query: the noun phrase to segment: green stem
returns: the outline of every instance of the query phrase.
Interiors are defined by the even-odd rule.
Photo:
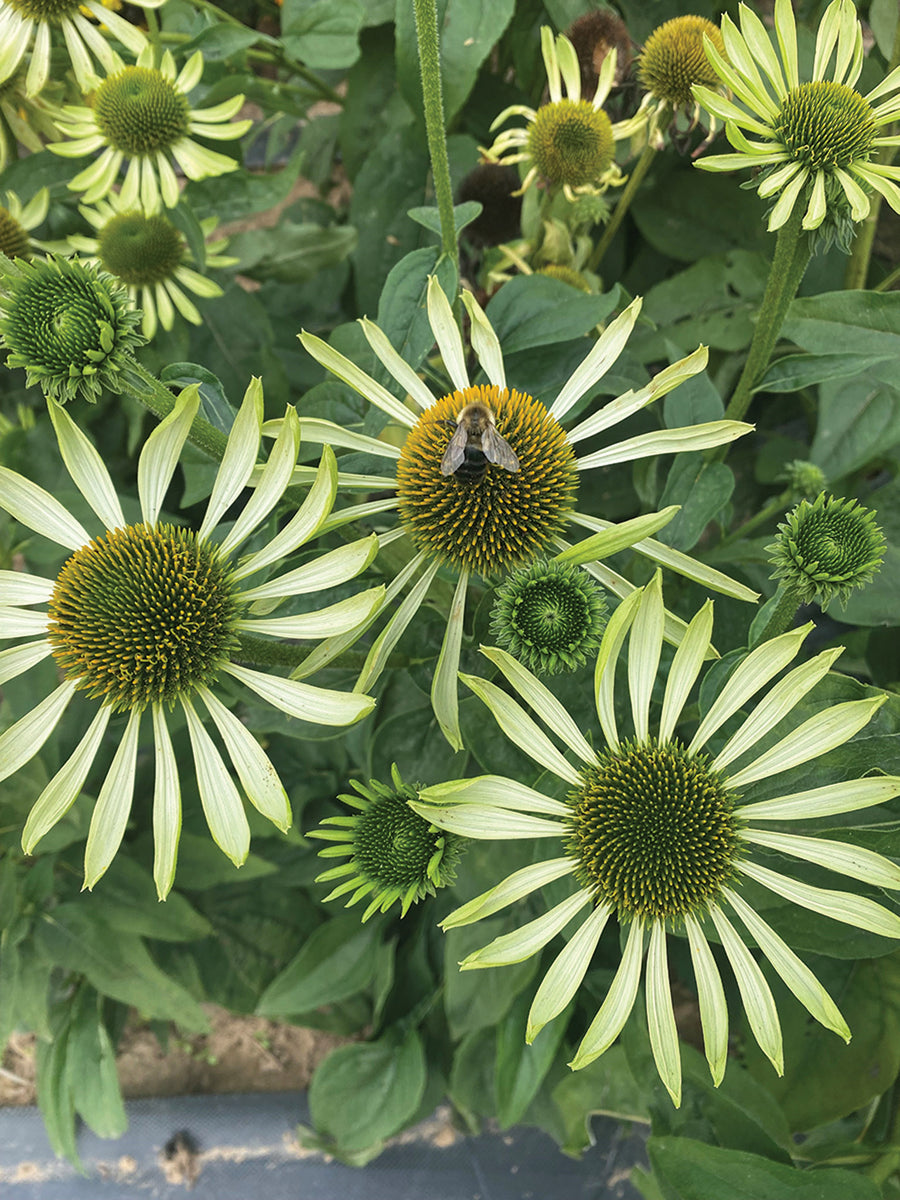
[[[165,385],[133,358],[122,374],[123,391],[132,396],[162,421],[174,408],[176,397]],[[191,443],[218,463],[222,461],[228,437],[199,415],[194,420],[188,438]]]
[[[250,635],[242,634],[233,656],[238,661],[266,667],[291,671],[302,663],[311,653],[311,647],[294,642],[283,642]],[[367,658],[367,654],[345,651],[328,664],[329,669],[346,669],[360,672]],[[408,667],[418,661],[407,656],[394,654],[389,658],[390,667]]]
[[[717,549],[720,549],[745,536],[760,525],[766,522],[772,517],[778,514],[783,514],[792,497],[793,491],[789,488],[769,502],[766,506],[721,540]]]
[[[876,292],[885,292],[890,290],[900,279],[900,266],[893,271],[884,279],[877,284],[872,290]]]
[[[764,296],[759,309],[752,339],[744,367],[724,415],[729,420],[742,420],[750,404],[754,390],[768,365],[790,304],[797,292],[811,254],[810,239],[801,226],[805,207],[798,201],[787,221],[778,231],[776,245]],[[728,447],[720,447],[711,457],[724,457]]]
[[[900,1106],[896,1106],[887,1139],[888,1148],[873,1162],[864,1169],[863,1173],[880,1187],[896,1172],[900,1169]]]
[[[436,198],[441,223],[443,252],[458,265],[458,246],[453,206],[453,198],[444,122],[436,0],[414,0],[415,18],[423,93],[427,136]]]
[[[648,142],[630,175],[624,191],[620,195],[618,201],[609,221],[586,266],[587,271],[596,271],[605,255],[629,208],[634,196],[637,192],[657,152],[652,140]]]
[[[791,626],[800,606],[800,601],[793,591],[781,584],[773,598],[775,602],[769,614],[767,622],[761,632],[753,637],[753,645],[758,645],[787,631]]]

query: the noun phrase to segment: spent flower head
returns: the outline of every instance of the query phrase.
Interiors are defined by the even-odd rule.
[[[179,190],[172,159],[190,180],[222,175],[239,167],[236,160],[201,146],[193,136],[228,141],[242,136],[252,126],[252,120],[231,121],[243,104],[243,94],[206,109],[192,109],[187,96],[201,81],[204,65],[203,53],[197,50],[178,73],[170,50],[164,52],[157,68],[154,48],[148,46],[140,55],[135,66],[125,66],[119,58],[93,93],[90,107],[64,106],[59,114],[59,126],[70,140],[48,147],[59,155],[76,158],[102,149],[98,158],[68,182],[70,189],[84,193],[83,200],[90,204],[105,197],[113,188],[123,163],[128,163],[119,198],[126,209],[140,204],[147,213],[155,210],[161,198],[166,207],[173,208],[178,204]]]
[[[95,403],[104,389],[120,391],[121,371],[133,361],[133,351],[145,341],[137,328],[141,315],[132,308],[127,291],[108,273],[78,259],[51,258],[29,262],[22,259],[0,261],[0,346],[8,350],[7,367],[24,367],[28,385],[40,384],[46,395],[63,403],[78,398]]]
[[[609,991],[569,1065],[578,1070],[602,1055],[613,1044],[633,1009],[643,972],[650,1043],[660,1076],[676,1106],[681,1100],[681,1065],[667,964],[667,937],[674,932],[687,936],[696,981],[706,1055],[715,1085],[724,1075],[728,1049],[728,1013],[723,983],[706,935],[719,940],[736,979],[751,1030],[779,1074],[783,1063],[781,1028],[772,991],[744,939],[753,941],[783,981],[815,1019],[847,1040],[851,1034],[837,1006],[806,965],[742,894],[745,884],[760,885],[783,901],[882,936],[900,939],[900,916],[861,895],[811,885],[791,875],[789,860],[813,863],[877,888],[900,889],[900,866],[878,854],[836,841],[767,828],[874,806],[900,794],[900,777],[870,776],[786,794],[778,776],[841,745],[865,727],[886,699],[884,695],[832,705],[798,724],[772,742],[780,723],[827,673],[841,649],[829,649],[785,673],[742,720],[736,720],[743,707],[794,660],[812,624],[756,647],[737,665],[686,745],[676,737],[677,724],[700,673],[712,630],[712,604],[708,601],[693,620],[669,668],[658,724],[649,716],[662,650],[664,611],[658,574],[652,585],[624,600],[610,618],[597,660],[594,697],[604,744],[598,750],[551,692],[503,650],[482,648],[516,695],[482,678],[463,676],[468,686],[488,706],[507,738],[571,790],[563,801],[506,777],[490,775],[427,787],[413,807],[427,820],[462,836],[486,840],[541,839],[558,852],[515,873],[455,911],[442,923],[445,929],[474,923],[530,896],[540,915],[466,957],[462,969],[510,965],[537,955],[573,921],[581,922],[542,979],[528,1015],[527,1041],[565,1010],[578,992],[605,926],[614,915],[627,932],[626,947]],[[633,729],[629,736],[620,735],[614,698],[616,670],[627,637],[629,641],[627,676]],[[539,894],[543,886],[566,879],[574,886],[570,895],[544,909]],[[760,851],[786,856],[770,865],[760,860]],[[742,798],[754,784],[754,802]]]
[[[795,19],[790,0],[775,0],[775,28],[779,50],[777,54],[758,15],[748,5],[740,5],[740,31],[726,14],[721,22],[727,60],[709,40],[705,47],[717,75],[735,96],[730,100],[701,85],[693,90],[699,102],[726,122],[726,134],[736,153],[700,158],[696,165],[708,171],[730,171],[743,167],[762,168],[754,182],[761,198],[776,198],[768,219],[768,229],[779,230],[798,205],[803,209],[802,229],[815,231],[827,221],[827,231],[842,240],[869,212],[871,191],[877,191],[900,213],[900,168],[877,161],[881,148],[900,146],[900,137],[887,132],[900,111],[900,66],[863,96],[855,87],[863,66],[863,34],[853,0],[832,0],[819,23],[811,80],[800,80]]]
[[[837,597],[844,609],[853,590],[866,586],[875,576],[883,562],[886,540],[875,519],[876,514],[855,500],[836,497],[822,492],[812,503],[802,499],[779,525],[776,540],[766,548],[774,571],[771,578],[776,579],[802,603],[816,602],[824,609]]]
[[[307,835],[330,843],[319,852],[320,857],[347,859],[317,876],[315,881],[337,883],[325,898],[325,902],[349,895],[345,907],[350,907],[364,899],[370,900],[362,916],[362,921],[399,903],[402,918],[412,905],[455,881],[456,868],[466,840],[438,829],[409,808],[409,802],[418,798],[421,786],[404,784],[397,767],[392,765],[390,785],[371,780],[366,784],[350,780],[356,794],[341,794],[337,798],[358,811],[354,814],[329,817]]]
[[[22,842],[28,855],[77,800],[104,739],[114,737],[119,744],[94,807],[85,853],[85,886],[92,888],[114,858],[128,822],[136,780],[138,745],[149,714],[155,748],[153,823],[156,852],[154,875],[161,899],[173,884],[181,820],[180,772],[167,722],[173,709],[186,722],[202,806],[214,841],[239,866],[248,855],[250,832],[242,797],[205,723],[215,726],[249,803],[283,830],[291,825],[290,804],[275,769],[249,730],[214,694],[219,680],[227,677],[289,715],[321,725],[344,726],[367,716],[375,702],[368,696],[328,690],[240,665],[239,659],[253,660],[253,638],[316,639],[351,627],[381,602],[382,589],[372,589],[320,610],[279,617],[255,616],[259,609],[348,581],[373,559],[377,540],[369,537],[260,582],[260,574],[310,540],[327,516],[335,496],[336,464],[327,447],[306,502],[276,535],[240,560],[237,553],[283,496],[299,451],[299,421],[291,409],[264,467],[256,468],[263,411],[262,385],[252,381],[234,423],[199,531],[165,520],[160,511],[200,402],[196,386],[182,391],[171,414],[149,435],[136,470],[142,520],[128,523],[108,472],[96,448],[59,405],[49,404],[65,467],[105,530],[95,537],[47,491],[12,470],[0,467],[0,506],[19,522],[70,552],[55,580],[13,571],[0,572],[3,638],[30,639],[0,653],[0,686],[52,656],[63,682],[0,736],[0,779],[7,779],[38,754],[78,692],[97,702],[96,712],[81,742],[40,794],[26,821]],[[244,508],[224,531],[219,521],[254,479],[256,484]]]
[[[592,99],[605,61],[612,51],[616,54],[615,85],[621,84],[629,70],[632,58],[631,38],[625,22],[615,13],[610,10],[598,10],[587,13],[576,19],[568,29],[566,35],[575,50],[581,73],[581,97],[586,100]]]

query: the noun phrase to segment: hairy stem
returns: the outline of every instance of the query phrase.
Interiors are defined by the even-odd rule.
[[[652,140],[649,140],[630,175],[624,190],[619,196],[615,209],[586,265],[586,269],[590,271],[597,270],[624,218],[657,152]]]
[[[454,263],[458,263],[458,245],[453,207],[453,200],[445,133],[439,48],[436,0],[414,0],[415,18],[423,92],[426,128],[434,185],[442,232],[442,250]]]
[[[173,410],[176,398],[175,394],[133,358],[131,362],[123,371],[123,391],[132,396],[161,420]],[[188,438],[191,443],[215,461],[221,462],[227,442],[227,436],[198,414],[194,419]]]

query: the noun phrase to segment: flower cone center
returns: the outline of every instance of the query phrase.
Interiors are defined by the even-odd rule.
[[[234,624],[237,607],[227,568],[219,559],[214,548],[198,541],[192,532],[169,525],[139,524],[108,532],[75,552],[61,568],[50,604],[48,637],[60,668],[92,696],[121,709],[143,708],[154,701],[173,704],[178,697],[214,680],[217,669],[235,645]]]
[[[795,561],[806,569],[817,581],[839,583],[852,581],[857,573],[870,568],[873,557],[878,557],[883,549],[883,537],[874,525],[869,511],[838,502],[818,507],[808,506],[792,532],[792,538]]]
[[[28,233],[4,206],[0,206],[0,252],[10,258],[30,258],[30,243]]]
[[[98,126],[110,145],[130,156],[150,155],[166,149],[189,133],[189,107],[187,99],[158,69],[130,66],[104,79],[95,93],[94,108]]]
[[[101,362],[113,347],[104,345],[103,330],[116,324],[116,310],[110,298],[90,275],[71,272],[62,273],[46,270],[29,274],[17,289],[14,318],[10,317],[7,338],[22,357],[50,371],[68,372],[72,363]]]
[[[429,863],[441,847],[444,835],[410,809],[406,800],[417,795],[411,788],[408,796],[404,793],[381,796],[360,814],[355,830],[354,857],[360,869],[370,878],[387,887],[396,887],[405,891],[413,885],[427,885]]]
[[[854,162],[867,159],[873,148],[876,131],[875,117],[870,104],[855,90],[843,84],[831,81],[806,82],[789,92],[775,121],[775,129],[794,158],[809,168],[817,170],[845,167]]]
[[[584,769],[582,787],[569,797],[572,808],[568,849],[577,862],[576,873],[583,885],[593,890],[598,900],[613,902],[624,915],[647,918],[677,918],[701,909],[716,897],[732,875],[738,838],[731,801],[703,756],[689,756],[678,743],[624,743],[618,751],[601,754],[599,766]]]
[[[78,10],[78,0],[34,0],[8,0],[9,4],[24,18],[40,22],[45,22],[56,25],[64,18],[70,16]]]
[[[111,218],[99,233],[99,256],[104,267],[128,286],[150,286],[173,277],[184,255],[184,243],[179,232],[171,222],[161,215],[146,217],[139,213],[126,213]]]
[[[397,468],[400,515],[418,545],[456,568],[469,568],[484,576],[495,576],[532,559],[560,530],[573,503],[577,485],[574,452],[562,428],[541,403],[525,393],[477,385],[444,397],[427,410],[407,436]],[[457,426],[457,415],[469,403],[486,404],[494,414],[496,429],[518,457],[520,470],[514,472],[488,462],[480,478],[441,474],[441,461]]]
[[[572,187],[595,183],[601,178],[612,164],[615,146],[611,122],[605,113],[588,102],[564,99],[539,108],[528,130],[528,148],[535,164],[543,177],[553,184],[566,184]]]
[[[691,88],[695,85],[717,88],[720,82],[706,55],[703,38],[708,35],[720,54],[725,57],[724,44],[720,30],[708,19],[692,15],[686,15],[669,20],[655,30],[648,38],[638,66],[639,81],[647,91],[678,108],[694,104]]]

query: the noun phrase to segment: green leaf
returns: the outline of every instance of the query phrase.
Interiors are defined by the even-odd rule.
[[[343,1000],[363,990],[371,981],[375,972],[380,941],[380,927],[376,921],[361,926],[359,915],[355,913],[331,918],[313,932],[299,952],[263,993],[256,1010],[259,1015],[273,1017],[291,1017]]]
[[[208,837],[183,832],[180,839],[177,872],[177,881],[180,888],[190,891],[202,891],[223,884],[241,884],[275,873],[277,869],[276,865],[251,852],[240,868],[235,866]]]
[[[849,1171],[832,1169],[802,1171],[750,1153],[709,1145],[683,1137],[650,1138],[648,1147],[651,1163],[666,1200],[740,1200],[880,1200],[880,1190],[871,1181]]]
[[[438,207],[428,206],[418,206],[409,210],[409,217],[427,229],[440,237],[442,233],[440,213]],[[468,201],[461,204],[455,205],[453,210],[455,227],[457,234],[478,217],[483,209],[483,205],[477,201]]]
[[[725,407],[720,394],[707,373],[704,371],[684,381],[665,396],[663,403],[664,422],[667,428],[673,428],[723,419]],[[680,355],[679,348],[673,348],[676,352],[669,355],[673,362]]]
[[[12,922],[18,909],[17,888],[18,862],[8,852],[0,860],[0,931],[6,929]]]
[[[569,285],[546,276],[534,275],[520,275],[513,278],[496,293],[488,307],[487,314],[500,341],[505,356],[521,350],[572,340],[588,333],[611,314],[619,302],[619,287],[598,297],[576,293]],[[584,357],[589,351],[592,343],[584,341]]]
[[[893,365],[894,360],[886,355],[842,353],[825,353],[821,354],[791,354],[783,356],[771,364],[754,391],[785,393],[797,391],[821,383],[840,379],[855,378],[875,365]]]
[[[302,149],[294,152],[286,164],[271,172],[251,172],[240,170],[221,176],[190,183],[185,191],[199,220],[214,215],[222,222],[234,220],[245,220],[250,214],[270,209],[288,198],[298,177],[304,158]]]
[[[413,369],[417,369],[434,344],[434,335],[431,329],[425,304],[428,277],[435,273],[445,293],[452,298],[457,293],[458,277],[453,261],[440,255],[436,247],[423,247],[408,254],[389,271],[379,300],[376,324],[388,337],[399,354]],[[376,375],[380,374],[389,387],[393,382],[379,363]]]
[[[830,482],[864,466],[900,441],[900,391],[865,374],[859,378],[847,381],[829,381],[820,387],[818,425],[810,453],[811,460],[821,467]]]
[[[168,364],[160,373],[160,380],[169,386],[182,389],[197,383],[201,402],[199,413],[212,425],[226,435],[230,432],[236,411],[228,401],[223,383],[217,376],[200,364],[184,362]]]
[[[66,1069],[66,1047],[68,1028],[64,1026],[49,1043],[42,1040],[37,1041],[35,1058],[37,1098],[50,1145],[56,1155],[68,1158],[79,1170],[83,1170],[77,1151],[75,1139],[75,1110]]]
[[[900,353],[900,294],[871,292],[860,289],[827,293],[796,299],[791,303],[783,328],[783,336],[794,342],[804,350],[816,354],[868,354],[874,357],[890,357],[896,360]]]
[[[386,1037],[377,1042],[349,1045],[336,1050],[318,1067],[311,1084],[309,1094],[310,1111],[317,1129],[333,1138],[340,1150],[346,1152],[360,1151],[382,1141],[398,1131],[416,1114],[426,1083],[426,1063],[422,1042],[417,1032],[413,1030],[399,1047],[394,1038]]]
[[[541,1085],[555,1058],[566,1029],[572,1006],[544,1028],[529,1046],[525,1040],[527,1017],[531,1002],[531,995],[519,995],[512,1009],[497,1028],[496,1071],[497,1116],[502,1129],[508,1129],[519,1122]]]
[[[868,19],[879,50],[886,61],[891,61],[898,20],[898,11],[894,0],[872,0],[869,10]]]
[[[497,1024],[510,1009],[518,994],[532,981],[539,965],[539,957],[533,957],[515,965],[501,968],[459,971],[458,964],[471,952],[486,945],[498,936],[511,928],[509,918],[499,917],[480,921],[473,925],[450,930],[445,937],[444,969],[445,973],[444,1005],[452,1037],[458,1038],[471,1031]]]
[[[286,51],[314,69],[334,69],[352,66],[359,56],[358,36],[365,19],[365,7],[356,0],[340,0],[339,4],[331,0],[284,0],[281,17],[283,45]]]
[[[283,219],[275,230],[254,230],[239,234],[230,240],[228,252],[241,258],[243,272],[262,281],[272,279],[290,283],[308,280],[324,269],[342,262],[352,254],[357,244],[357,230],[351,225],[325,227],[311,222],[296,223]]]
[[[681,506],[680,510],[664,528],[656,535],[660,541],[686,553],[698,542],[708,524],[719,516],[731,497],[735,484],[734,474],[725,463],[705,461],[703,453],[694,452],[675,455],[659,505],[660,510],[675,503]]]
[[[479,1132],[479,1118],[495,1116],[496,1108],[496,1035],[494,1029],[482,1028],[467,1034],[456,1049],[448,1085],[448,1094],[454,1105],[460,1111],[472,1133]]]
[[[81,987],[72,1009],[66,1048],[66,1080],[75,1108],[90,1128],[100,1137],[113,1138],[121,1136],[128,1126],[116,1069],[115,1053],[100,1013],[100,998],[92,988]]]
[[[181,48],[187,58],[196,50],[202,50],[205,61],[212,61],[230,58],[260,41],[269,44],[276,44],[275,39],[254,29],[234,24],[221,23],[209,26]]]
[[[578,1155],[592,1145],[591,1118],[597,1114],[612,1116],[619,1120],[649,1123],[648,1096],[635,1080],[631,1072],[624,1049],[621,1045],[615,1045],[598,1060],[579,1071],[568,1074],[553,1088],[552,1099],[561,1119],[563,1135],[561,1147],[566,1154]]]
[[[181,895],[173,891],[164,904],[158,903],[152,875],[132,859],[119,854],[105,875],[102,887],[81,897],[78,904],[82,911],[120,931],[173,942],[186,942],[209,936],[213,926]]]

